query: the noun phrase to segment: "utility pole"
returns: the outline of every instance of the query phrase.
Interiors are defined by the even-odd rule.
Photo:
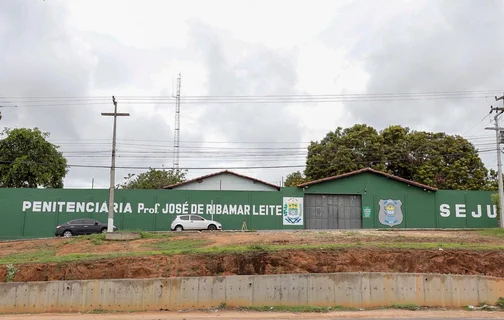
[[[116,134],[117,120],[117,116],[129,116],[129,113],[117,113],[117,102],[114,96],[112,96],[112,100],[114,105],[114,113],[101,113],[102,116],[114,116],[113,129],[112,150],[112,154],[110,174],[110,187],[109,192],[108,215],[108,219],[107,232],[113,232],[114,214],[114,202],[115,180],[115,169],[116,147]]]
[[[502,172],[502,164],[501,153],[502,153],[500,145],[504,142],[502,135],[504,132],[504,128],[499,127],[499,117],[504,111],[504,107],[495,107],[491,106],[491,112],[496,111],[497,112],[494,118],[495,122],[495,128],[488,127],[484,129],[491,130],[495,130],[496,134],[496,147],[497,155],[498,177],[498,183],[499,205],[499,212],[500,228],[504,228],[504,211],[503,213],[504,205],[504,194]],[[495,101],[503,100],[504,96],[499,97],[495,97]]]

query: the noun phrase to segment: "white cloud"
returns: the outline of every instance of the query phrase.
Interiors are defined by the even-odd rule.
[[[501,24],[502,4],[497,1],[377,1],[371,0],[349,1],[314,0],[310,1],[265,0],[229,1],[99,0],[45,1],[5,0],[0,3],[0,71],[0,96],[172,96],[176,75],[182,72],[182,95],[278,95],[446,91],[496,89],[504,83],[504,78],[498,67],[504,55]],[[265,144],[215,144],[214,141],[241,142],[261,141],[298,143],[283,146],[303,148],[308,140],[320,140],[330,130],[363,121],[379,129],[397,123],[419,130],[445,131],[475,136],[479,144],[491,142],[492,133],[484,130],[487,120],[466,133],[488,111],[489,99],[419,101],[302,103],[250,104],[182,104],[181,121],[182,147],[214,148],[218,147],[249,148]],[[50,108],[20,108],[3,111],[2,125],[38,127],[51,132],[54,140],[75,141],[62,145],[65,150],[91,151],[110,147],[111,119],[100,117],[100,112],[111,110],[112,106],[108,97],[103,105]],[[174,107],[172,100],[156,104],[125,104],[119,99],[120,110],[132,113],[130,118],[119,120],[118,135],[124,141],[141,140],[140,146],[122,145],[125,150],[165,150],[164,159],[119,158],[118,165],[157,166],[171,164],[173,139]],[[301,155],[289,157],[233,160],[215,157],[207,159],[186,156],[181,159],[181,166],[208,167],[297,164],[305,163]],[[68,185],[88,184],[95,177],[95,186],[108,187],[107,169],[73,169],[66,179]],[[292,169],[272,170],[236,170],[277,184]],[[110,160],[107,156],[99,158],[71,158],[74,163],[109,165]],[[483,158],[489,166],[494,166],[493,155],[488,154]],[[190,171],[190,177],[214,171]],[[118,182],[129,170],[118,170]]]

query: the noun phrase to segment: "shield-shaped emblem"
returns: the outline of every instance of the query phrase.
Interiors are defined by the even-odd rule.
[[[288,205],[288,216],[292,218],[295,218],[299,216],[299,207],[298,203],[293,202],[289,202]]]
[[[303,225],[303,201],[302,203],[303,198],[284,198],[283,203],[284,201],[283,211],[284,221],[284,225]]]
[[[378,217],[381,224],[386,225],[392,227],[401,224],[403,220],[403,214],[401,209],[402,203],[400,200],[393,200],[389,199],[387,200],[380,200],[379,202],[380,208]]]

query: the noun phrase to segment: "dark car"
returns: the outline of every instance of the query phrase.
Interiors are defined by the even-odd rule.
[[[57,226],[55,234],[57,236],[70,237],[76,235],[84,235],[102,233],[107,233],[107,224],[96,220],[83,218],[85,219],[77,219],[69,221],[63,224]],[[113,230],[117,232],[117,228],[114,225]]]

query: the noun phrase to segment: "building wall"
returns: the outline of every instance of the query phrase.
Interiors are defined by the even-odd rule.
[[[363,228],[391,228],[379,222],[380,201],[389,199],[402,201],[401,209],[403,214],[402,222],[394,228],[464,228],[497,227],[496,208],[491,201],[492,192],[484,191],[447,191],[441,190],[433,192],[429,191],[372,173],[367,172],[310,186],[304,190],[306,194],[337,194],[360,195],[362,199],[363,213],[365,208],[371,209],[371,215],[367,217],[363,215]]]
[[[174,188],[174,190],[212,190],[235,191],[278,191],[276,188],[257,182],[230,174],[221,174],[217,176],[209,177],[204,179],[200,182],[196,181],[185,184],[178,187]]]
[[[283,208],[284,198],[303,197],[302,190],[295,188],[284,188],[280,191],[194,191],[172,190],[117,190],[115,196],[116,211],[114,224],[121,230],[135,230],[168,231],[176,214],[200,214],[206,218],[221,222],[225,230],[240,230],[244,221],[249,230],[272,229],[298,229],[304,227],[283,223]],[[54,235],[56,225],[73,219],[86,217],[107,222],[107,210],[108,190],[30,189],[0,189],[0,239],[11,239],[27,237],[46,237]]]
[[[279,191],[144,190],[117,190],[115,195],[116,207],[115,224],[119,229],[165,231],[169,230],[175,214],[194,213],[221,222],[225,230],[240,230],[244,221],[249,230],[259,230],[304,229],[306,225],[306,216],[300,220],[284,215],[287,211],[304,210],[303,203],[304,194],[357,195],[361,198],[363,220],[362,227],[370,229],[391,227],[381,223],[379,218],[380,200],[400,200],[403,217],[402,221],[392,228],[486,228],[497,227],[496,208],[491,201],[492,192],[480,191],[443,191],[431,192],[371,173],[363,173],[358,175],[310,186],[304,191],[300,188],[283,188]],[[9,189],[1,188],[0,193],[0,239],[12,239],[28,237],[53,237],[56,225],[73,219],[87,217],[107,222],[107,210],[108,190],[30,189]]]

